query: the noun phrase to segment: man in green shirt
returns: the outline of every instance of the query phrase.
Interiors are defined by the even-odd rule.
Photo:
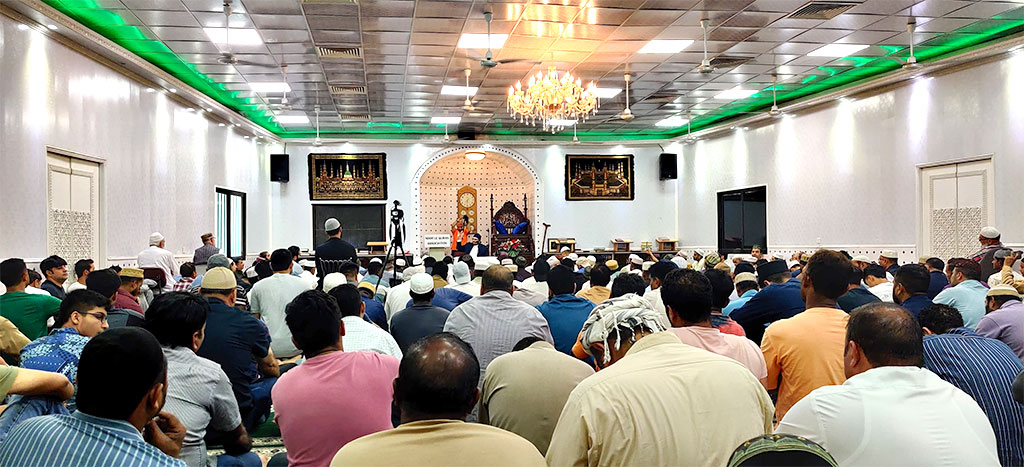
[[[57,315],[61,303],[59,299],[46,295],[25,293],[25,288],[28,283],[28,272],[25,262],[19,258],[11,258],[0,262],[0,281],[7,287],[7,292],[0,297],[0,316],[9,319],[27,338],[34,340],[47,334],[47,318]]]

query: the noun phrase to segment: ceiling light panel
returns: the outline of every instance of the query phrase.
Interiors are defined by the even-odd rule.
[[[458,48],[479,49],[484,49],[488,48],[488,34],[466,33],[461,35],[457,45]],[[509,34],[490,34],[490,49],[500,49],[508,38]]]
[[[672,54],[679,53],[693,43],[693,40],[652,40],[643,47],[637,52],[641,54]]]
[[[284,82],[256,82],[254,83],[248,83],[249,88],[254,92],[263,93],[279,93],[292,91],[288,83]]]
[[[743,89],[738,87],[732,89],[726,90],[715,95],[713,99],[722,100],[728,100],[732,101],[746,98],[758,93],[760,91],[756,89]]]
[[[432,117],[430,123],[433,124],[457,124],[461,122],[461,117],[442,117],[436,116]]]
[[[656,123],[655,126],[660,127],[680,127],[686,125],[689,121],[688,119],[681,117],[677,116],[673,116],[661,120]]]
[[[463,96],[461,97],[469,96],[473,96],[478,92],[478,87],[454,86],[448,85],[444,85],[441,89],[440,94],[444,95]]]
[[[830,44],[812,51],[807,54],[808,56],[825,57],[845,57],[853,54],[868,47],[867,45],[851,44]]]
[[[235,45],[250,46],[264,44],[256,29],[236,29],[232,28],[229,34],[227,29],[223,28],[203,28],[203,30],[211,41],[217,44],[226,44],[230,39],[230,45]]]
[[[308,124],[310,121],[307,115],[278,115],[274,118],[279,124],[284,125],[295,125]]]

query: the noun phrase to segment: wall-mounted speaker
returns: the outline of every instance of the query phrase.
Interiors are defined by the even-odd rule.
[[[677,154],[663,153],[659,157],[659,168],[660,180],[668,180],[677,178]]]
[[[289,180],[289,154],[270,154],[270,181],[287,183]]]

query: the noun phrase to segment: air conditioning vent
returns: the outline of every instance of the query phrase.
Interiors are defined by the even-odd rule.
[[[331,94],[340,95],[366,94],[366,86],[347,86],[329,85],[329,90]]]
[[[799,19],[828,20],[833,18],[862,3],[858,1],[812,1],[789,15],[788,18]]]
[[[722,54],[714,57],[711,63],[716,68],[730,68],[735,67],[752,60],[752,57],[726,55]]]
[[[319,56],[326,59],[361,59],[361,49],[357,47],[331,47],[317,46],[316,50]]]
[[[367,122],[371,120],[370,115],[346,115],[342,116],[342,121],[365,121]]]

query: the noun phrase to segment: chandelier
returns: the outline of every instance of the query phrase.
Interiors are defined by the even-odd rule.
[[[585,121],[590,114],[596,113],[598,103],[595,84],[591,82],[584,88],[580,79],[567,72],[560,76],[554,67],[550,66],[546,75],[540,72],[530,78],[528,85],[524,88],[518,80],[514,86],[509,87],[507,102],[507,109],[513,118],[521,122],[534,126],[540,121],[544,130],[554,133],[561,130],[568,125],[574,125],[579,121]]]

